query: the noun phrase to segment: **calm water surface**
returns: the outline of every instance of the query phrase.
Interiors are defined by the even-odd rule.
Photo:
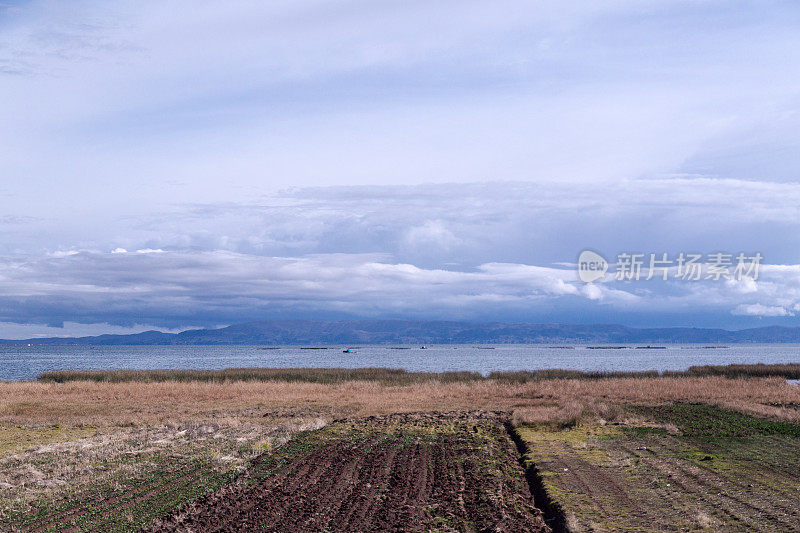
[[[312,350],[299,347],[284,347],[277,349],[253,346],[0,346],[0,380],[18,380],[35,379],[40,372],[54,370],[91,369],[220,369],[234,367],[382,367],[401,368],[411,371],[434,371],[465,370],[486,373],[495,370],[526,370],[558,368],[594,371],[633,370],[686,370],[690,365],[744,363],[779,363],[800,362],[800,344],[763,344],[731,345],[709,348],[704,345],[662,345],[665,349],[637,349],[635,345],[627,345],[627,349],[593,349],[577,345],[570,348],[529,345],[495,345],[492,350],[474,345],[432,345],[423,350],[418,346],[407,346],[402,349],[394,349],[387,346],[369,346],[349,347],[354,353],[341,353],[346,346],[331,346],[326,349]]]

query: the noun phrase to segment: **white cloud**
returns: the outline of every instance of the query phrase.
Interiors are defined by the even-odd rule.
[[[796,251],[800,246],[800,184],[748,182],[717,179],[666,178],[624,181],[610,195],[608,184],[590,184],[577,188],[567,184],[493,183],[445,184],[404,187],[327,187],[291,190],[262,196],[243,202],[186,203],[181,201],[155,209],[145,206],[139,214],[113,214],[97,225],[94,213],[56,212],[49,218],[8,229],[0,246],[0,253],[33,253],[73,246],[77,249],[113,250],[174,249],[226,250],[267,255],[294,255],[314,253],[390,253],[400,260],[432,267],[455,262],[467,266],[496,261],[535,264],[551,264],[575,261],[577,252],[590,246],[612,257],[621,251],[661,252],[698,251],[761,252],[767,263],[797,262]]]
[[[546,321],[548,308],[560,312],[608,312],[660,316],[684,312],[759,317],[792,317],[790,310],[800,305],[800,284],[796,270],[766,268],[755,291],[740,291],[731,283],[707,281],[691,282],[618,282],[609,277],[589,286],[578,281],[574,270],[512,263],[487,263],[468,270],[420,267],[412,264],[392,262],[390,256],[370,254],[319,254],[291,257],[270,257],[216,250],[203,252],[170,251],[154,254],[121,254],[84,251],[68,255],[30,260],[4,260],[0,266],[0,322],[59,324],[64,320],[89,324],[105,323],[128,327],[143,323],[175,328],[185,325],[229,323],[263,317],[340,316],[474,319],[489,320],[527,316]]]
[[[13,74],[0,74],[0,111],[6,127],[0,133],[0,173],[27,208],[47,217],[64,201],[95,215],[122,212],[175,197],[191,202],[242,201],[287,185],[386,184],[496,180],[613,184],[620,180],[680,171],[688,164],[697,172],[737,179],[736,167],[719,174],[717,160],[703,155],[748,144],[758,152],[753,127],[762,138],[784,139],[797,129],[790,117],[796,111],[798,36],[791,22],[796,5],[721,5],[640,1],[612,2],[409,2],[403,4],[245,1],[191,3],[73,1],[68,4],[36,0],[15,7],[0,27],[0,68]],[[770,170],[792,159],[778,153],[778,162],[763,168],[759,179],[770,179]]]
[[[742,277],[740,280],[732,279],[725,282],[730,289],[741,294],[749,294],[758,292],[758,282],[751,277]]]
[[[736,315],[757,316],[776,317],[793,315],[784,308],[779,306],[767,306],[760,304],[748,304],[750,305],[741,304],[732,311],[732,314]]]
[[[800,305],[797,251],[800,247],[800,185],[796,171],[800,38],[794,26],[798,7],[793,3],[618,1],[334,3],[317,1],[117,2],[37,0],[0,8],[0,195],[3,238],[0,242],[0,320],[57,323],[66,320],[115,323],[208,324],[272,313],[344,312],[364,316],[459,314],[470,317],[576,316],[605,320],[608,313],[720,316],[770,314]],[[613,258],[618,252],[762,252],[767,263],[762,280],[723,284],[578,285],[572,268],[560,268],[588,246]]]
[[[230,321],[269,311],[275,313],[302,313],[312,310],[343,311],[360,316],[400,312],[412,316],[434,316],[440,312],[462,317],[479,317],[486,303],[517,302],[521,304],[545,297],[576,296],[580,294],[574,282],[565,281],[573,273],[555,269],[517,265],[486,264],[474,271],[426,269],[407,264],[376,262],[374,256],[336,254],[299,257],[266,257],[223,252],[165,252],[158,254],[105,254],[86,251],[60,258],[0,264],[0,308],[7,310],[0,320],[34,322],[47,315],[49,322],[71,319],[81,322],[105,322],[122,324],[137,319],[160,325],[188,320],[192,315],[223,316]]]
[[[40,324],[20,324],[9,322],[0,322],[0,334],[3,339],[27,339],[39,337],[77,337],[110,334],[116,334],[123,335],[139,333],[146,331],[156,330],[174,333],[194,327],[173,329],[138,324],[128,327],[118,326],[105,323],[84,324],[71,322],[65,322],[59,327],[47,326]]]
[[[462,243],[445,225],[441,220],[428,220],[424,224],[412,227],[407,230],[403,238],[404,245],[415,251],[427,250],[434,247],[438,251],[448,251]]]

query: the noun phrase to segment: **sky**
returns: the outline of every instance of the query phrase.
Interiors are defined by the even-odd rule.
[[[180,330],[275,318],[394,318],[583,323],[740,328],[800,324],[800,4],[765,1],[357,1],[18,1],[0,0],[0,338]],[[667,254],[670,261],[683,253],[763,256],[758,274],[743,278],[684,280],[672,269],[668,279],[615,279],[619,254]],[[611,264],[607,275],[589,284],[579,281],[575,262],[585,248],[599,253]]]

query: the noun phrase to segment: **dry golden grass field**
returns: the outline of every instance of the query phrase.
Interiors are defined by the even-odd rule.
[[[615,489],[609,494],[581,494],[581,484],[597,479],[619,489],[631,478],[640,486],[662,483],[680,466],[687,495],[711,485],[714,492],[726,494],[726,483],[747,460],[746,451],[762,454],[776,445],[772,475],[762,474],[763,497],[791,498],[786,503],[760,508],[761,523],[800,527],[790,515],[800,507],[800,488],[783,474],[799,465],[790,455],[800,438],[792,433],[800,421],[800,389],[779,377],[732,379],[724,377],[635,377],[592,379],[543,379],[527,381],[476,379],[438,379],[434,374],[396,384],[386,380],[346,380],[329,383],[272,380],[264,381],[124,381],[0,382],[0,520],[6,530],[38,531],[59,530],[136,530],[166,516],[192,500],[227,485],[257,457],[272,453],[300,432],[318,429],[337,419],[411,412],[499,411],[506,413],[526,451],[529,471],[549,491],[541,505],[550,507],[558,525],[576,530],[615,530],[617,516],[626,515],[631,531],[653,522],[666,527],[673,521],[687,528],[733,528],[747,523],[748,511],[738,508],[739,521],[715,514],[714,500],[677,516],[665,514],[654,522],[651,502]],[[707,450],[686,420],[694,420],[692,413],[668,411],[671,406],[697,404],[769,424],[782,424],[778,429],[736,421],[736,427],[756,427]],[[637,448],[654,449],[660,446],[680,462],[686,453],[696,454],[704,474],[693,473],[694,464],[647,462]],[[557,473],[562,458],[590,473],[577,481]],[[710,474],[708,469],[722,461],[700,461],[707,455],[716,458],[727,450],[745,450]],[[724,504],[727,509],[746,496],[747,487],[736,486],[737,496]],[[720,416],[703,410],[696,415],[707,422]],[[682,437],[693,439],[689,452]],[[749,446],[736,447],[735,437]],[[634,467],[643,461],[649,470]]]

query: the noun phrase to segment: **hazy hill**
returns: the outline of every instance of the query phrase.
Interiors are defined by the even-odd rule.
[[[73,338],[43,338],[23,340],[0,340],[4,344],[40,344],[153,345],[247,344],[282,345],[335,344],[537,343],[723,343],[800,342],[800,328],[775,326],[732,331],[720,329],[680,328],[656,328],[640,329],[617,325],[593,325],[453,322],[445,321],[361,320],[331,321],[286,320],[250,322],[217,329],[190,330],[175,334],[152,331],[129,335],[107,335]]]

